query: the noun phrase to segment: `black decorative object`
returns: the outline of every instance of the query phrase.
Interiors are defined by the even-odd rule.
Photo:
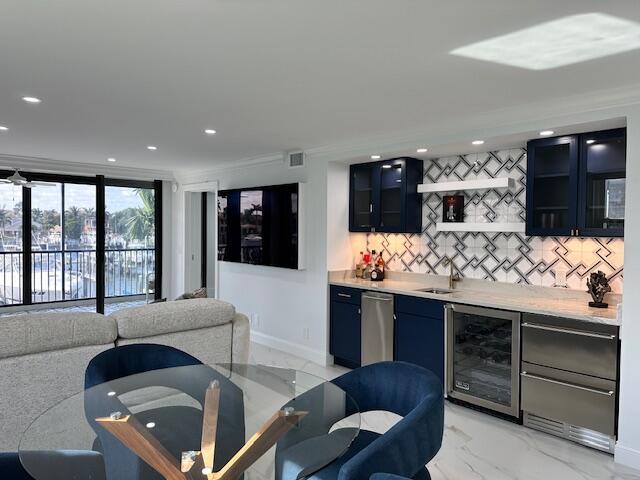
[[[606,308],[608,307],[608,303],[603,302],[604,295],[612,290],[605,274],[603,271],[598,271],[594,273],[591,273],[587,281],[588,290],[594,301],[589,303],[589,307]]]
[[[447,195],[443,197],[443,222],[464,222],[464,196],[460,195]]]

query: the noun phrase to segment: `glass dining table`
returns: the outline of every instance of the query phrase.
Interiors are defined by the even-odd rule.
[[[32,422],[20,439],[19,458],[24,468],[35,480],[157,480],[212,480],[304,478],[323,468],[344,453],[359,432],[360,418],[357,404],[349,395],[333,383],[301,371],[270,366],[235,364],[220,364],[177,367],[150,371],[98,384],[66,399],[46,411]]]

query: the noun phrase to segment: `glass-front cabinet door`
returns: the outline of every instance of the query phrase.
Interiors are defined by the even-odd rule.
[[[380,174],[380,200],[379,205],[380,213],[380,227],[388,232],[396,231],[400,231],[403,224],[403,220],[402,216],[404,211],[403,204],[403,199],[405,195],[403,178],[404,170],[404,164],[401,160],[396,162],[386,163],[381,165]]]
[[[520,344],[520,313],[457,305],[448,305],[446,317],[447,353],[446,379],[447,395],[494,411],[518,417],[519,413],[519,366]]]
[[[578,213],[579,231],[580,236],[622,236],[624,228],[626,159],[626,138],[625,129],[618,129],[580,135],[581,148],[580,163],[580,209]]]
[[[535,140],[528,143],[527,201],[527,235],[573,235],[577,222],[576,208],[577,204],[576,196],[578,179],[578,141],[576,135],[546,139]]]
[[[370,164],[363,164],[351,166],[351,189],[351,203],[350,207],[351,225],[351,231],[370,231],[374,225],[374,215],[373,208],[374,204],[373,193],[374,190],[373,179],[374,166]]]

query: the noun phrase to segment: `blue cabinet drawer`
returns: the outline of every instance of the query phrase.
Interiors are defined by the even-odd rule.
[[[444,308],[445,302],[437,300],[401,295],[395,295],[396,308],[396,312],[431,318],[435,318],[444,320]]]
[[[330,300],[333,301],[345,303],[349,303],[357,305],[361,305],[361,290],[352,288],[332,285],[330,288]]]

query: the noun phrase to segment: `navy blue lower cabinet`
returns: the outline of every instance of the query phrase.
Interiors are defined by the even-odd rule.
[[[444,386],[444,303],[436,300],[412,298],[408,301],[409,297],[396,296],[395,344],[395,360],[413,363],[428,369],[437,375]]]
[[[361,358],[361,334],[360,305],[353,303],[334,301],[330,301],[330,352],[334,357],[334,363],[350,368],[356,368],[360,366]]]

